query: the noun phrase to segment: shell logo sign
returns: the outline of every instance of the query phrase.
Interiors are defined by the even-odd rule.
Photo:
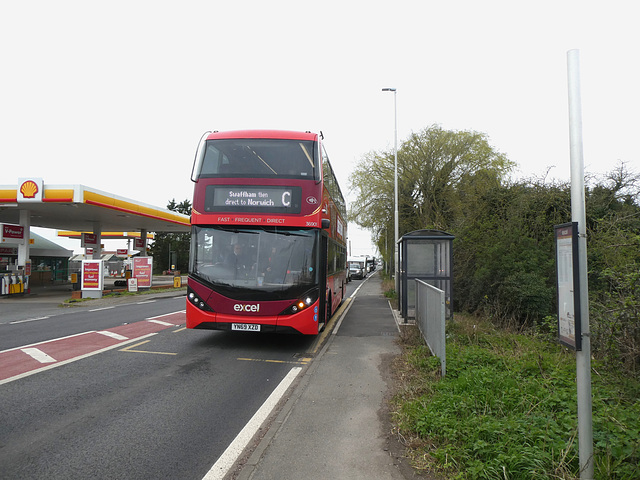
[[[17,180],[19,185],[17,198],[18,202],[42,202],[43,184],[43,178],[21,178]]]
[[[35,198],[35,196],[39,190],[37,185],[33,180],[28,180],[22,184],[20,188],[20,192],[23,196],[23,198]]]

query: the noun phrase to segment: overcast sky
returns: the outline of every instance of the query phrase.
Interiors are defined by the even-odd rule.
[[[326,147],[344,193],[350,198],[348,176],[365,153],[393,148],[393,94],[380,91],[384,86],[397,88],[398,141],[434,123],[453,130],[474,130],[487,134],[492,145],[519,165],[518,176],[543,175],[551,166],[550,176],[569,180],[567,81],[567,50],[580,49],[585,169],[592,173],[605,173],[621,159],[637,172],[640,166],[637,144],[640,106],[639,32],[636,1],[429,1],[278,1],[64,1],[1,2],[0,14],[0,184],[16,184],[18,177],[41,176],[47,184],[81,184],[164,208],[170,199],[192,199],[191,169],[198,140],[205,130],[264,128],[324,131]],[[369,235],[350,226],[353,254],[370,253]],[[79,250],[79,242],[59,243]]]

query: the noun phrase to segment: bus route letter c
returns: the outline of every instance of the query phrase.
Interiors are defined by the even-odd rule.
[[[282,195],[282,204],[286,207],[292,206],[291,205],[291,192],[284,192]]]

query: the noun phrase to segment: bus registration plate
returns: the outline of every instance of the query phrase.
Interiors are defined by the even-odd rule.
[[[233,322],[231,330],[242,331],[260,331],[260,325],[256,324],[244,324],[234,323]]]

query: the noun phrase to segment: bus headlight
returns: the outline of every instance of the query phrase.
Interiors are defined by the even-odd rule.
[[[280,315],[290,315],[298,313],[302,311],[312,305],[317,301],[319,294],[318,288],[308,292],[300,298],[292,305],[280,313]]]
[[[191,288],[188,288],[187,299],[191,304],[204,311],[208,311],[213,312],[213,309],[208,306],[205,301],[198,296]]]

